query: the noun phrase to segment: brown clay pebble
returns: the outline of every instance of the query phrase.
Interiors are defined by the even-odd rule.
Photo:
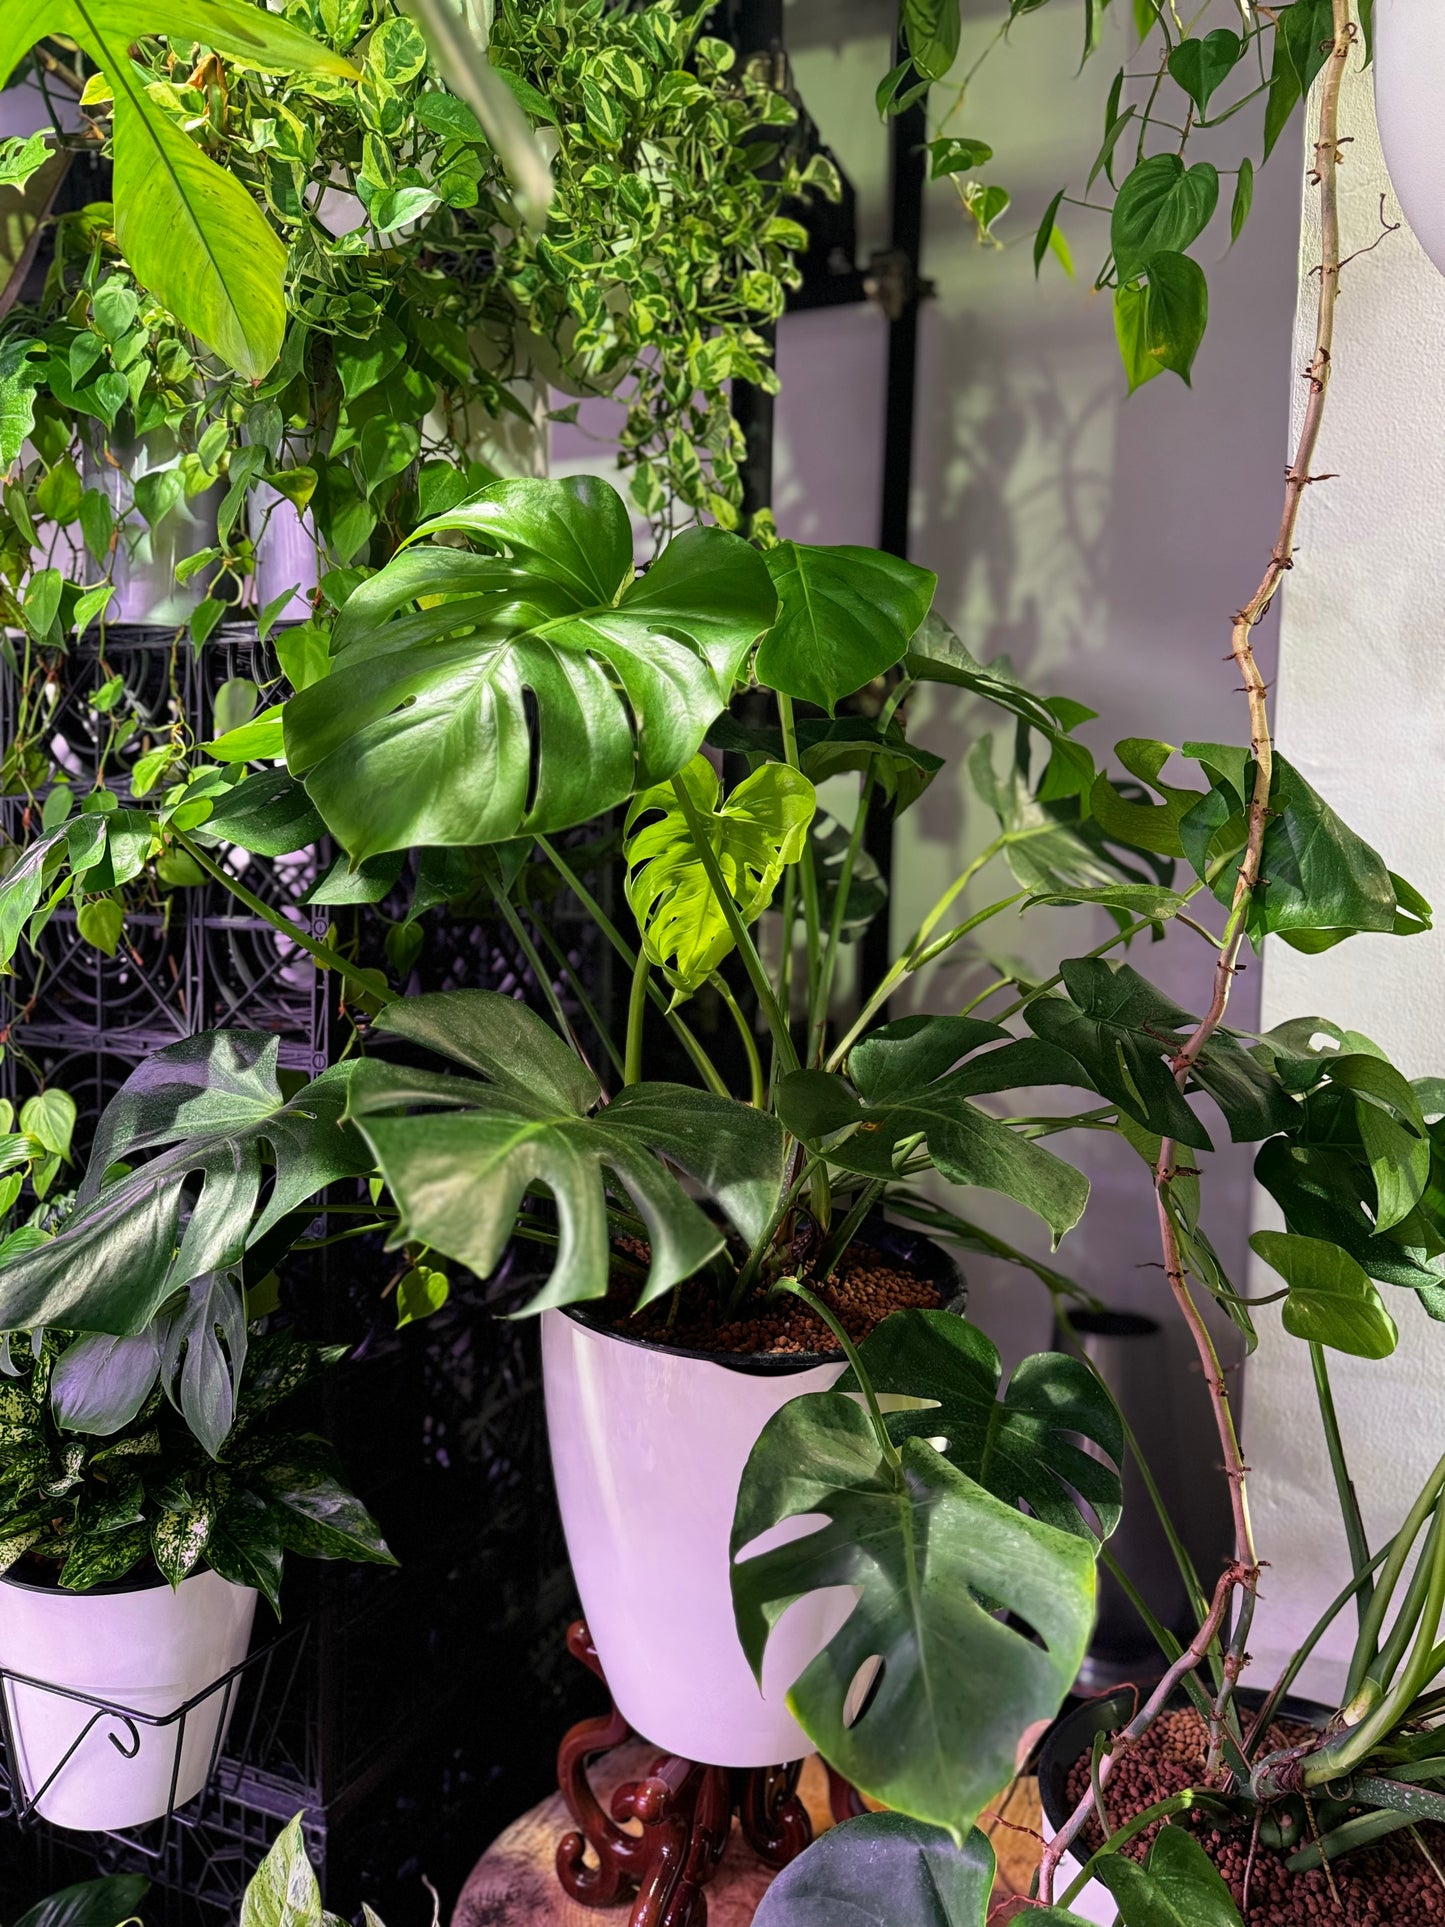
[[[690,1280],[681,1286],[675,1306],[672,1293],[635,1314],[636,1280],[615,1279],[599,1313],[611,1328],[628,1336],[697,1351],[751,1355],[837,1354],[837,1343],[821,1319],[798,1299],[786,1297],[760,1302],[732,1322],[720,1323],[717,1293],[706,1280]],[[900,1268],[874,1249],[860,1244],[849,1251],[839,1271],[823,1283],[807,1276],[804,1280],[838,1318],[852,1342],[862,1342],[892,1311],[912,1307],[938,1310],[943,1302],[937,1285]],[[634,1240],[621,1240],[620,1248],[645,1264],[648,1249]]]
[[[1409,1832],[1400,1832],[1367,1849],[1331,1862],[1335,1893],[1324,1870],[1290,1873],[1283,1857],[1260,1846],[1254,1860],[1245,1927],[1412,1927],[1418,1922],[1445,1923],[1445,1885]],[[1138,1747],[1122,1757],[1105,1782],[1104,1801],[1112,1825],[1118,1827],[1159,1800],[1204,1780],[1207,1730],[1195,1710],[1187,1709],[1163,1715]],[[1225,1879],[1237,1906],[1241,1906],[1250,1844],[1248,1830],[1221,1832],[1211,1815],[1183,1815]],[[1445,1869],[1445,1826],[1425,1822],[1418,1830],[1431,1859]],[[1088,1756],[1076,1762],[1067,1784],[1071,1807],[1089,1788]],[[1293,1744],[1306,1730],[1283,1722],[1271,1731],[1270,1746]],[[1146,1829],[1123,1850],[1142,1862],[1158,1826]],[[1084,1833],[1090,1852],[1103,1841],[1096,1817],[1092,1817]]]

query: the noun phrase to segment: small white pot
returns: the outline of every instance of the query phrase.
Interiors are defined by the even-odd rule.
[[[169,431],[157,429],[131,445],[111,444],[118,467],[86,456],[82,467],[87,487],[97,487],[109,497],[116,519],[127,518],[118,536],[111,575],[116,591],[105,613],[108,623],[167,626],[185,623],[206,593],[204,569],[184,583],[175,582],[175,569],[181,560],[217,542],[217,513],[226,488],[220,483],[180,501],[152,528],[133,506],[133,484],[147,474],[180,466],[181,448]]]
[[[255,551],[253,589],[258,611],[265,610],[280,596],[290,591],[287,601],[272,618],[275,623],[305,622],[314,614],[312,597],[319,584],[320,570],[316,532],[310,512],[301,510],[266,483],[258,483],[249,500],[249,519]]]
[[[1377,119],[1389,176],[1407,221],[1434,264],[1445,272],[1445,118],[1438,103],[1438,77],[1445,65],[1445,9],[1439,0],[1376,0],[1374,72]]]
[[[720,1359],[653,1346],[592,1327],[570,1311],[548,1310],[541,1320],[545,1394],[552,1463],[571,1562],[587,1623],[614,1700],[634,1730],[658,1747],[695,1761],[727,1767],[755,1767],[797,1760],[816,1751],[785,1705],[786,1692],[853,1609],[852,1589],[840,1588],[802,1600],[790,1610],[770,1641],[761,1692],[737,1639],[731,1603],[729,1545],[737,1493],[748,1454],[768,1419],[795,1396],[828,1389],[842,1373],[840,1362],[780,1371],[776,1360]],[[791,1522],[769,1538],[777,1544],[812,1527]]]
[[[0,1579],[0,1666],[4,1671],[5,1714],[13,1745],[12,1770],[26,1802],[44,1787],[36,1811],[55,1825],[87,1831],[111,1831],[148,1824],[199,1795],[224,1735],[235,1693],[222,1688],[179,1720],[163,1725],[126,1721],[64,1694],[73,1691],[155,1718],[174,1713],[243,1661],[248,1648],[258,1594],[204,1570],[173,1589],[166,1584],[80,1593]]]

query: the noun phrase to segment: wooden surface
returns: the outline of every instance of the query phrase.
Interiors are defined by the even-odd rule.
[[[452,1918],[452,1927],[601,1927],[626,1921],[626,1908],[588,1909],[568,1899],[557,1882],[554,1865],[557,1842],[570,1825],[561,1796],[556,1794],[514,1822],[485,1853],[467,1882]],[[1040,1852],[1037,1787],[1033,1781],[1019,1781],[986,1822],[1000,1865],[990,1927],[998,1927],[1026,1909],[1012,1903],[1029,1888]],[[746,1846],[736,1826],[725,1859],[714,1881],[707,1886],[708,1927],[747,1927],[773,1875]],[[593,1767],[593,1781],[605,1808],[617,1783],[645,1776],[656,1749],[634,1742]],[[816,1760],[805,1765],[800,1791],[817,1832],[829,1825],[825,1775]]]

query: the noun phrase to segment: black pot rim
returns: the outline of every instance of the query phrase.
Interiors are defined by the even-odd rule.
[[[1124,1724],[1138,1707],[1139,1696],[1134,1687],[1127,1684],[1108,1693],[1086,1701],[1060,1716],[1045,1735],[1039,1754],[1038,1781],[1043,1812],[1051,1829],[1058,1830],[1070,1815],[1064,1790],[1072,1767],[1088,1748],[1095,1734]],[[1333,1710],[1318,1702],[1287,1696],[1278,1709],[1278,1715],[1316,1726],[1324,1724]],[[1268,1695],[1263,1689],[1239,1687],[1234,1697],[1241,1705],[1257,1711]],[[1169,1711],[1189,1703],[1182,1687],[1169,1703]]]
[[[61,1586],[58,1579],[51,1581],[35,1581],[17,1577],[13,1570],[0,1575],[0,1586],[32,1594],[70,1599],[89,1599],[124,1595],[155,1590],[168,1584],[163,1574],[154,1569],[148,1574],[127,1575],[123,1578],[80,1590]],[[211,1569],[201,1565],[188,1578]]]
[[[790,1377],[825,1365],[845,1363],[839,1351],[777,1354],[724,1353],[662,1343],[654,1339],[634,1335],[602,1321],[593,1301],[558,1308],[570,1319],[597,1336],[661,1355],[713,1364],[723,1369],[760,1377]],[[866,1219],[858,1235],[940,1285],[945,1309],[962,1315],[967,1301],[967,1285],[958,1263],[938,1244],[924,1234],[878,1216]]]

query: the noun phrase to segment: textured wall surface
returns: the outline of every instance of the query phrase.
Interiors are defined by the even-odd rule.
[[[1445,283],[1406,230],[1351,263],[1343,277],[1332,391],[1317,469],[1340,474],[1307,498],[1299,557],[1285,594],[1277,719],[1281,747],[1358,831],[1440,908],[1445,902],[1440,771],[1445,744],[1445,440],[1440,429],[1445,357]],[[1280,1332],[1276,1313],[1266,1312],[1261,1352],[1250,1368],[1245,1454],[1255,1469],[1255,1509],[1262,1554],[1270,1563],[1253,1648],[1261,1675],[1307,1630],[1350,1572],[1333,1505],[1306,1352]],[[1376,1364],[1330,1356],[1337,1405],[1372,1544],[1389,1535],[1445,1444],[1445,1330],[1423,1318],[1407,1293],[1382,1289],[1403,1333],[1396,1356]],[[1317,1013],[1371,1034],[1412,1077],[1445,1070],[1445,934],[1409,940],[1360,937],[1314,960],[1273,945],[1264,970],[1264,1022]],[[1344,251],[1368,246],[1380,232],[1381,195],[1391,220],[1396,206],[1381,159],[1368,74],[1351,74],[1341,119],[1352,142],[1342,176]],[[1296,361],[1302,368],[1313,340],[1318,197],[1306,189]],[[1347,1616],[1312,1678],[1323,1689],[1337,1676],[1351,1622]],[[1260,1266],[1254,1289],[1267,1289],[1274,1275]]]

